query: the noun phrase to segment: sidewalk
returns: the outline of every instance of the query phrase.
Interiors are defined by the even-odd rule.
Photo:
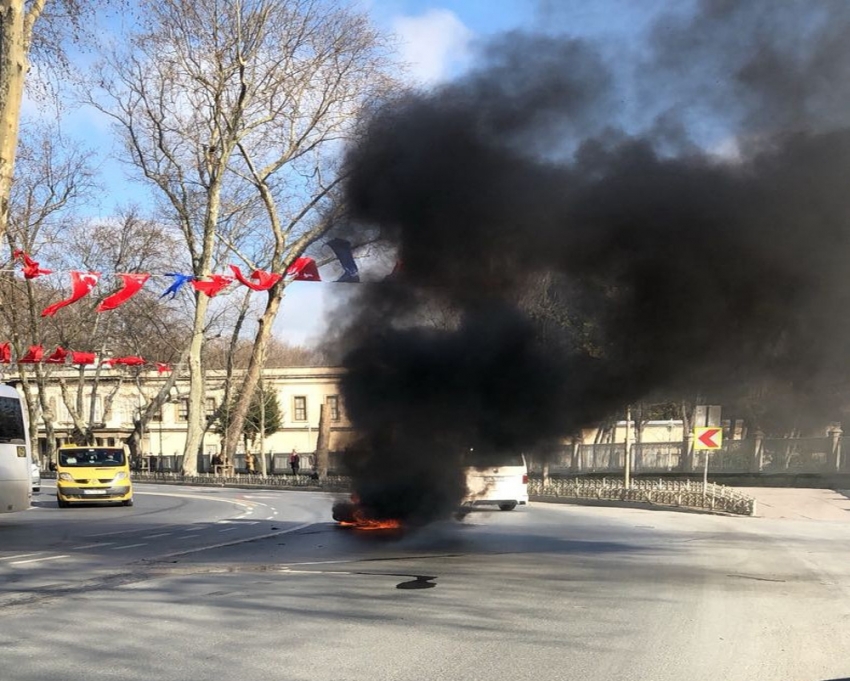
[[[755,498],[757,502],[756,517],[780,519],[802,519],[850,522],[850,491],[840,491],[824,489],[778,488],[737,488],[742,492]]]

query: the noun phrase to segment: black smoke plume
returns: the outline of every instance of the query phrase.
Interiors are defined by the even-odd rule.
[[[398,250],[401,272],[382,283],[362,285],[343,338],[345,407],[362,438],[347,458],[361,504],[370,517],[426,522],[451,512],[464,494],[460,453],[474,447],[478,452],[531,451],[571,434],[648,395],[689,391],[725,399],[742,386],[768,380],[792,387],[797,410],[832,418],[836,393],[848,377],[847,347],[850,340],[850,39],[850,3],[719,1],[698,2],[696,13],[662,16],[637,45],[617,47],[560,36],[511,33],[484,45],[477,66],[461,79],[425,93],[406,94],[378,109],[363,124],[363,138],[348,154],[346,200],[362,229],[378,228]]]

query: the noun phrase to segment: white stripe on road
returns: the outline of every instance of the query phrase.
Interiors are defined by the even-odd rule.
[[[41,558],[19,561],[13,562],[9,564],[16,565],[27,564],[42,561],[56,560],[69,557],[66,555],[59,555],[57,556],[53,556]]]
[[[70,550],[80,550],[97,547],[108,546],[114,544],[114,542],[98,542],[74,547]]]
[[[200,533],[190,533],[192,534],[188,534],[182,535],[181,539],[184,538],[188,538],[200,536]]]
[[[146,535],[144,538],[148,539],[161,537],[166,536],[168,536],[172,534],[172,532],[164,532],[166,533],[162,533],[150,535]]]
[[[315,521],[310,521],[285,530],[277,531],[268,533],[219,543],[156,556],[155,560],[160,560],[210,550],[226,547],[263,539],[271,538],[298,531],[316,524]]]
[[[226,528],[218,531],[221,532],[219,533],[234,531],[239,528],[233,527],[229,528]]]
[[[141,528],[143,529],[131,530],[127,529],[115,531],[101,533],[95,534],[83,535],[87,538],[93,538],[109,536],[117,535],[122,534],[128,534],[134,532],[146,531],[144,530],[148,528]]]
[[[15,559],[38,555],[39,552],[34,552],[32,553],[20,554],[11,556],[7,556],[0,559],[3,561],[10,560],[10,561]]]
[[[120,550],[138,547],[141,546],[145,546],[148,544],[145,542],[141,543],[138,543],[129,545],[117,546],[112,548],[112,550]]]

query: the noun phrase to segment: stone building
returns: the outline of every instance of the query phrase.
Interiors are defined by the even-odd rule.
[[[339,384],[344,369],[337,367],[289,367],[263,370],[263,389],[276,392],[281,416],[280,431],[265,437],[263,450],[280,461],[294,450],[303,455],[312,455],[316,448],[319,424],[320,405],[326,405],[330,421],[330,451],[341,451],[354,436],[340,395]],[[93,400],[94,370],[84,373],[81,404],[86,422],[93,408],[94,440],[101,445],[120,445],[133,431],[135,421],[168,379],[168,374],[158,374],[156,370],[142,371],[136,379],[121,374],[122,369],[108,369],[101,367]],[[141,440],[141,452],[164,460],[167,469],[174,469],[184,449],[188,427],[188,378],[178,378],[161,410],[144,428]],[[55,370],[51,373],[47,401],[54,418],[54,430],[58,446],[70,442],[74,423],[66,400],[76,401],[79,383],[79,372],[71,370]],[[205,409],[210,417],[223,401],[225,375],[223,371],[209,371],[206,376]],[[220,450],[223,438],[211,428],[204,435],[201,451],[205,460]],[[44,426],[40,421],[38,450],[42,455],[48,450]],[[64,399],[59,378],[63,378],[68,388]],[[259,451],[259,440],[254,445],[254,452]],[[13,377],[7,377],[10,382],[17,383]]]

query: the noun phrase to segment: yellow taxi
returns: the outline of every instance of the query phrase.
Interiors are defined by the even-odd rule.
[[[133,506],[133,491],[130,476],[129,459],[127,447],[75,446],[63,446],[59,448],[57,459],[57,503],[60,508],[66,508],[76,503],[120,502],[125,506]]]

